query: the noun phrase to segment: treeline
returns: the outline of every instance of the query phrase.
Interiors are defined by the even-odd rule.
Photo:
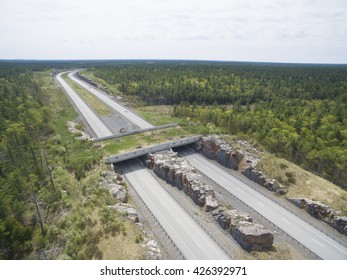
[[[26,251],[30,249],[33,231],[37,229],[44,235],[44,230],[41,217],[39,197],[45,197],[47,201],[56,200],[54,187],[47,179],[47,167],[45,155],[45,151],[40,144],[43,138],[52,131],[48,118],[47,98],[41,89],[38,80],[34,78],[33,74],[22,69],[14,68],[10,69],[6,67],[0,67],[0,244],[1,252],[0,258],[21,258]]]
[[[94,68],[94,75],[117,87],[123,93],[140,98],[150,104],[174,104],[174,116],[188,117],[204,125],[213,124],[225,133],[242,134],[255,139],[269,150],[295,162],[345,188],[347,180],[346,172],[347,168],[347,112],[346,108],[347,94],[347,67],[327,65],[291,65],[236,63],[232,64],[224,63],[144,63],[140,64],[104,66]]]
[[[298,98],[302,100],[332,99],[347,102],[347,67],[339,66],[301,66],[297,65],[255,64],[179,63],[142,63],[140,64],[124,64],[94,67],[94,75],[113,85],[117,85],[119,90],[126,94],[139,97],[150,104],[177,104],[184,102],[210,105],[216,102],[220,104],[231,104],[238,103],[242,105],[251,104],[262,101],[270,102],[275,98]]]
[[[341,105],[325,101],[301,101],[289,102],[278,99],[270,104],[256,104],[250,108],[243,106],[236,106],[228,110],[222,106],[197,106],[184,104],[174,105],[174,116],[188,117],[192,120],[206,126],[206,133],[214,132],[214,127],[218,127],[220,132],[249,137],[256,140],[270,151],[286,158],[345,188],[347,180],[347,164],[346,141],[347,135],[346,122],[336,115],[335,108],[341,113]]]
[[[67,121],[72,120],[77,116],[63,92],[55,86],[49,72],[32,72],[29,65],[0,65],[0,259],[85,259],[102,258],[102,253],[98,248],[98,240],[109,234],[126,233],[123,222],[107,205],[113,202],[112,197],[107,189],[98,187],[99,174],[85,176],[102,159],[102,151],[95,148],[91,142],[78,140],[67,129]],[[38,69],[44,69],[46,65],[37,65]]]

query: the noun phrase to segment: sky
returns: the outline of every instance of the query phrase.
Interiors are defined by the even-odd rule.
[[[347,0],[54,0],[0,0],[0,59],[176,59],[211,60],[307,63],[347,63]]]

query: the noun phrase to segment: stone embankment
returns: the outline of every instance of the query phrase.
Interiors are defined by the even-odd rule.
[[[106,171],[102,174],[99,185],[103,187],[107,187],[113,196],[118,202],[125,203],[127,202],[127,193],[124,180],[120,174],[114,173],[110,171]]]
[[[152,170],[161,178],[165,180],[179,189],[184,191],[193,200],[195,204],[205,208],[206,211],[210,211],[218,207],[218,203],[215,197],[212,187],[204,183],[201,176],[194,167],[191,166],[187,160],[177,157],[177,153],[170,151],[169,152],[165,151],[154,154],[150,154],[146,163],[148,168]]]
[[[272,232],[261,225],[253,223],[251,218],[246,214],[242,214],[235,210],[228,210],[219,204],[215,196],[213,188],[202,180],[202,177],[192,165],[184,158],[177,157],[177,153],[171,151],[167,151],[149,155],[146,163],[148,168],[154,171],[158,176],[179,189],[184,191],[186,195],[190,196],[194,203],[205,209],[205,211],[210,212],[215,220],[224,230],[228,231],[239,244],[246,250],[260,250],[272,246],[274,237]]]
[[[314,201],[307,198],[286,198],[298,207],[305,210],[307,212],[312,216],[317,219],[321,220],[325,222],[334,228],[342,234],[347,235],[347,217],[341,216],[341,212],[330,207],[326,205],[319,201]]]
[[[239,171],[246,177],[271,191],[276,192],[282,195],[286,194],[285,188],[274,179],[267,178],[261,171],[257,170],[256,166],[260,159],[255,153],[251,153],[247,151],[243,150],[239,148],[235,148],[230,144],[223,140],[217,135],[210,135],[202,138],[197,146],[197,150],[205,156],[210,159],[215,160],[222,165],[229,168]],[[238,146],[249,146],[249,144],[244,141],[238,141]]]
[[[83,75],[78,72],[76,72],[76,76],[81,80],[82,80],[87,83],[106,92],[106,93],[110,94],[110,91],[102,85],[100,84],[95,83],[94,81]]]
[[[216,135],[211,135],[206,137],[203,137],[199,144],[198,149],[205,156],[210,159],[215,160],[224,166],[235,170],[239,170],[239,165],[241,161],[244,157],[244,153],[238,150],[234,150],[230,145],[221,139]]]

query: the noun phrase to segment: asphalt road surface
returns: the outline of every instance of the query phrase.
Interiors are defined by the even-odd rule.
[[[84,88],[97,97],[124,117],[137,126],[141,129],[149,128],[153,127],[152,125],[141,118],[129,110],[129,109],[122,106],[116,102],[114,101],[105,94],[91,86],[87,83],[73,76],[76,72],[76,70],[68,75],[70,79],[77,83],[79,85]]]
[[[244,183],[223,170],[202,156],[187,149],[183,152],[183,156],[197,169],[252,208],[291,236],[309,249],[322,259],[332,260],[339,259],[347,259],[347,248],[341,244],[293,214],[270,199],[264,196]]]
[[[61,76],[63,74],[68,72],[64,72],[57,75],[57,79],[76,106],[90,126],[96,135],[98,137],[102,137],[109,136],[113,134],[98,117],[94,113],[88,106],[79,96],[64,80]]]
[[[186,212],[163,188],[145,167],[143,167],[136,159],[127,162],[122,166],[125,176],[140,196],[156,218],[179,249],[186,259],[195,260],[224,260],[230,258],[219,246]]]

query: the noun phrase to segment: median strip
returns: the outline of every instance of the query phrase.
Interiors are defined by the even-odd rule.
[[[79,96],[96,111],[99,115],[104,116],[108,116],[112,115],[113,111],[112,109],[103,102],[102,102],[97,98],[86,90],[82,88],[77,84],[67,77],[67,75],[63,75],[64,80],[68,83]]]

